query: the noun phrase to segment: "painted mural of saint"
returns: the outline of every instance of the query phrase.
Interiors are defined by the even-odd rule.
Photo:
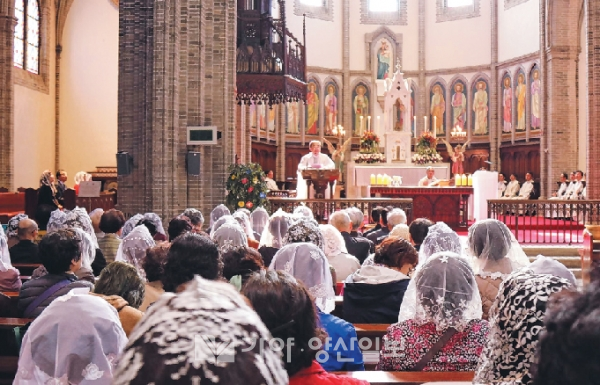
[[[263,103],[257,105],[258,124],[260,129],[262,130],[266,130],[266,112],[267,106],[265,102],[261,102]]]
[[[275,132],[275,121],[276,111],[277,105],[273,105],[268,109],[268,113],[267,126],[269,132]]]
[[[460,126],[463,130],[465,129],[466,115],[466,110],[467,102],[466,97],[463,92],[463,86],[461,83],[457,83],[454,88],[455,92],[452,98],[452,102],[453,120],[453,127]]]
[[[533,73],[533,80],[531,84],[531,129],[539,129],[541,125],[541,121],[540,117],[541,115],[540,106],[540,102],[541,82],[539,78],[539,70],[535,70]]]
[[[354,132],[358,135],[362,135],[366,124],[368,114],[369,106],[369,102],[368,98],[366,94],[366,89],[364,85],[360,85],[356,87],[356,95],[354,99],[353,106],[355,115],[355,119]],[[362,115],[363,119],[360,119]]]
[[[509,77],[504,78],[503,101],[503,132],[508,133],[512,132],[512,94],[511,81]]]
[[[298,102],[289,102],[287,105],[287,121],[288,125],[287,132],[291,134],[299,134],[299,125]]]
[[[337,124],[337,115],[338,111],[337,102],[337,98],[335,94],[335,87],[330,84],[327,88],[327,94],[324,101],[325,105],[326,124],[325,125],[325,135],[333,135],[333,129]]]
[[[517,106],[517,124],[516,131],[525,131],[526,127],[525,120],[525,112],[526,94],[527,88],[524,81],[524,74],[518,74],[518,84],[516,88]]]
[[[488,121],[487,117],[488,113],[488,94],[486,88],[486,83],[483,81],[479,81],[477,84],[477,90],[474,96],[473,103],[473,111],[475,112],[474,131],[474,135],[483,135],[488,133]]]
[[[318,134],[318,130],[319,106],[319,97],[316,91],[316,84],[311,81],[308,85],[308,90],[306,103],[307,107],[307,134],[312,134],[314,135]]]
[[[390,48],[387,40],[382,40],[381,45],[377,53],[377,59],[378,63],[377,70],[377,79],[387,79],[389,76],[389,71],[392,60],[391,55]]]
[[[433,87],[433,93],[431,101],[431,118],[432,125],[434,121],[433,117],[436,117],[435,121],[436,125],[435,128],[436,134],[443,134],[444,131],[443,126],[443,118],[445,111],[445,100],[441,88],[438,84]]]

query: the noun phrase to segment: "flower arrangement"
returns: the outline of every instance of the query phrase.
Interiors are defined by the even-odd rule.
[[[254,209],[261,206],[267,208],[268,202],[266,195],[267,193],[267,187],[264,181],[265,175],[260,165],[253,163],[246,164],[248,165],[238,164],[230,165],[228,169],[229,175],[226,186],[228,193],[226,197],[226,204],[232,212],[240,208],[246,208],[252,211]]]
[[[376,163],[381,163],[386,161],[385,155],[380,153],[362,153],[357,155],[353,158],[354,162],[359,163],[369,163],[367,164]]]
[[[434,163],[441,162],[443,159],[437,152],[436,148],[437,144],[437,139],[433,136],[431,132],[427,131],[422,133],[417,142],[416,147],[416,151],[417,153],[412,156],[412,162],[417,164],[421,164]]]
[[[369,153],[374,154],[379,152],[379,144],[380,140],[378,136],[374,132],[370,131],[366,131],[360,138],[360,153]]]

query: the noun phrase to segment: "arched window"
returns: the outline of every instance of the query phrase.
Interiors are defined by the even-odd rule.
[[[472,6],[474,2],[473,0],[447,0],[447,7],[451,7],[449,8],[455,7]]]
[[[17,24],[15,29],[14,42],[14,65],[36,74],[39,74],[39,58],[40,36],[39,37],[40,26],[39,5],[38,0],[15,0],[15,16],[17,20]]]

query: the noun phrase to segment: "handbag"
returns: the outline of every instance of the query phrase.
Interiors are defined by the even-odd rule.
[[[440,338],[411,370],[412,371],[422,371],[424,368],[431,360],[447,343],[457,332],[457,329],[450,327],[446,331]]]

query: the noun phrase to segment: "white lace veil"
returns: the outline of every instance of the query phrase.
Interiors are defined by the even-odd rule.
[[[156,246],[152,236],[146,226],[137,226],[125,237],[123,239],[119,246],[116,254],[115,261],[120,261],[128,263],[135,267],[145,281],[146,278],[145,272],[142,266],[143,259],[145,258],[147,249]]]
[[[506,225],[498,220],[492,219],[487,219],[476,222],[469,228],[468,239],[468,250],[473,262],[475,275],[490,276],[497,278],[504,278],[514,271],[515,271],[530,264],[517,241],[513,241],[514,237]]]
[[[221,255],[226,252],[234,248],[243,246],[247,248],[248,244],[247,237],[240,225],[237,223],[226,223],[222,225],[215,231],[211,233],[211,238],[217,245]]]
[[[300,218],[305,217],[310,219],[314,219],[314,216],[312,210],[308,207],[304,205],[300,205],[295,208],[293,212],[293,216],[296,218]]]
[[[9,219],[8,223],[7,232],[6,234],[7,238],[17,238],[18,236],[17,231],[18,233],[18,225],[21,220],[29,218],[28,215],[24,214],[17,214]]]
[[[210,215],[210,225],[211,231],[212,231],[214,223],[220,218],[225,215],[231,215],[230,211],[224,204],[220,204],[213,209]]]
[[[133,216],[126,221],[122,229],[121,238],[122,239],[123,239],[137,226],[138,222],[144,218],[144,216],[143,215],[138,213]]]
[[[7,238],[5,234],[2,226],[0,226],[0,271],[5,272],[10,269],[14,269],[11,263],[10,255],[7,242]]]
[[[116,310],[103,299],[89,294],[75,294],[71,292],[54,300],[32,323],[24,337],[14,384],[112,384],[113,375],[117,362],[127,343],[127,339]]]
[[[267,211],[262,207],[258,207],[251,213],[250,218],[252,226],[252,230],[258,234],[262,234],[265,228],[269,221],[269,215]]]
[[[544,274],[551,275],[568,280],[573,287],[577,287],[577,283],[576,278],[572,272],[563,264],[551,258],[546,257],[542,255],[538,255],[535,261],[531,263],[527,268],[531,270],[536,274]]]
[[[315,299],[316,306],[324,313],[330,313],[335,307],[335,296],[329,262],[321,249],[312,243],[303,242],[290,244],[285,246],[276,253],[269,268],[273,270],[278,270],[286,272],[303,282],[311,294]]]
[[[324,238],[325,254],[328,258],[338,255],[342,253],[348,253],[346,245],[344,239],[339,231],[333,225],[327,224],[322,224],[318,226]]]
[[[95,248],[99,248],[96,235],[92,223],[91,219],[87,212],[85,208],[77,207],[69,211],[65,210],[66,216],[65,221],[66,225],[70,228],[79,228],[85,231],[90,237]]]
[[[54,232],[61,229],[67,228],[66,221],[67,217],[65,212],[57,209],[51,212],[50,218],[47,225],[47,233]]]
[[[220,228],[223,224],[228,223],[233,223],[238,224],[238,222],[234,219],[232,215],[226,214],[221,217],[217,220],[215,222],[211,228],[211,234]]]
[[[399,323],[411,319],[420,324],[433,322],[438,330],[442,330],[452,327],[462,331],[470,320],[481,319],[482,313],[482,302],[472,269],[468,260],[455,253],[444,251],[432,255],[424,264],[411,281],[415,280],[416,295],[409,298],[405,296],[402,305],[407,305],[405,311],[400,313]]]
[[[283,239],[289,228],[291,220],[290,215],[279,208],[275,213],[272,214],[267,225],[263,231],[260,239],[260,243],[259,247],[265,246],[280,249],[283,245]]]
[[[143,219],[148,221],[154,225],[157,232],[161,234],[166,236],[166,235],[162,222],[161,218],[155,213],[151,212],[149,213],[145,213],[143,217]]]
[[[76,237],[79,241],[81,250],[82,267],[90,270],[92,269],[91,264],[94,262],[97,248],[97,240],[95,245],[94,240],[90,234],[83,229],[86,227],[93,233],[95,239],[95,234],[91,225],[91,221],[85,212],[77,211],[76,210],[68,211],[54,210],[51,214],[47,227],[47,232],[49,233],[64,229],[70,229],[74,231]]]
[[[423,241],[419,253],[419,265],[423,264],[431,255],[443,251],[450,251],[457,254],[462,255],[462,248],[460,238],[455,231],[454,231],[447,225],[443,222],[438,222],[430,227],[427,235]]]
[[[254,240],[254,237],[251,224],[249,218],[244,212],[236,211],[232,216],[238,223],[248,238]]]
[[[82,267],[87,269],[92,270],[91,264],[95,261],[96,249],[90,236],[84,231],[78,227],[68,227],[75,232],[76,237],[80,242],[81,251]]]

